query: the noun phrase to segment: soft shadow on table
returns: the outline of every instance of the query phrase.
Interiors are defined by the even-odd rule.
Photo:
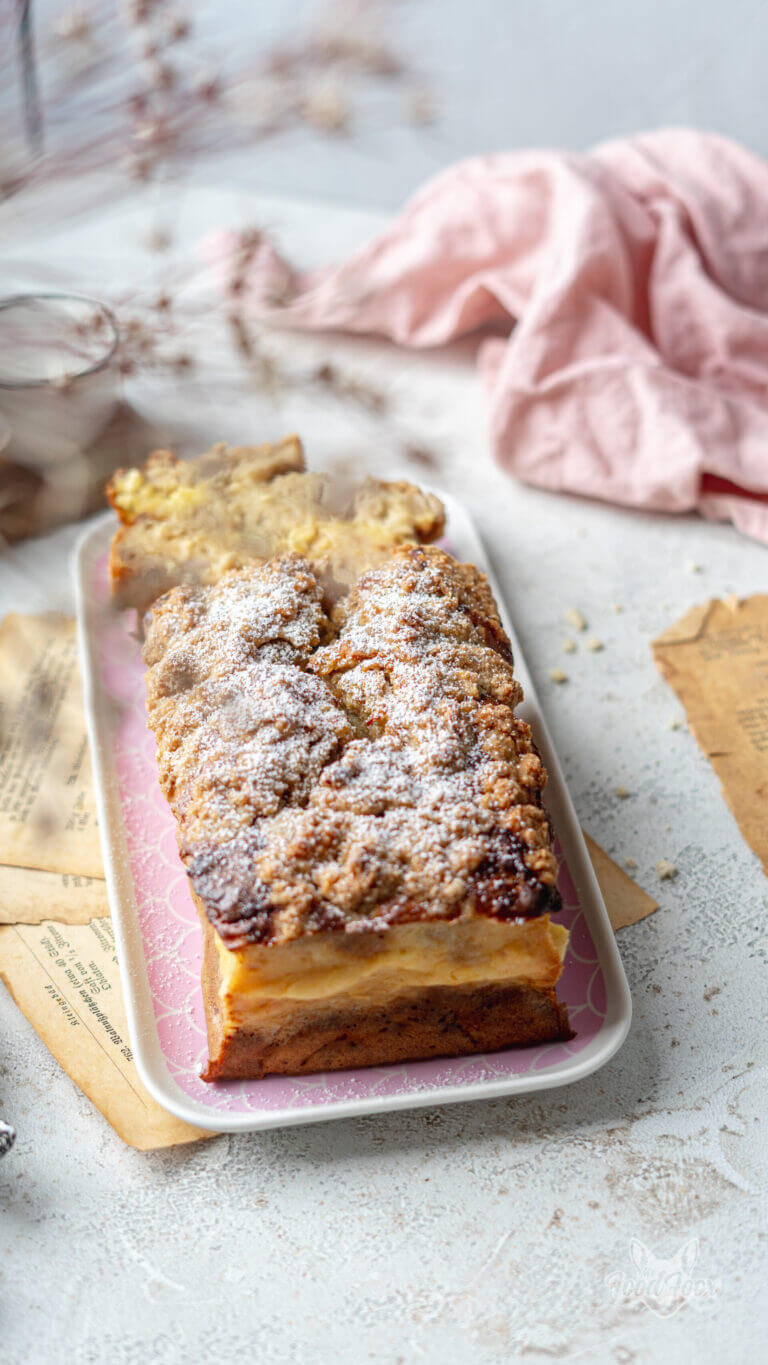
[[[146,420],[125,402],[120,402],[107,425],[90,447],[77,457],[40,469],[34,469],[0,458],[0,540],[10,544],[44,533],[67,522],[77,521],[106,506],[104,487],[117,466],[143,463],[150,450],[168,440],[164,431]]]

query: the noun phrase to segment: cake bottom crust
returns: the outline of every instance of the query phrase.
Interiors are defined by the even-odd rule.
[[[202,1079],[209,1081],[232,1079],[256,1079],[272,1074],[293,1075],[493,1051],[573,1038],[566,1007],[557,1001],[554,987],[540,988],[522,983],[473,983],[468,985],[427,987],[395,998],[383,1006],[323,1003],[322,1009],[297,1009],[290,1022],[260,1030],[228,1029],[220,1009],[218,991],[220,976],[214,929],[206,922],[203,927],[204,944],[203,987],[208,1028],[209,1062]]]

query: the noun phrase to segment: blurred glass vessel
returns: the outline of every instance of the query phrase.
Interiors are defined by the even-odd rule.
[[[119,340],[118,325],[109,307],[86,296],[62,293],[29,293],[0,298],[0,412],[11,432],[4,455],[22,464],[41,469],[83,453],[104,427],[115,409],[119,382],[114,359]]]

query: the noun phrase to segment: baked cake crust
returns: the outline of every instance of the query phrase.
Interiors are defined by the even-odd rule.
[[[542,925],[559,905],[549,823],[541,799],[546,778],[526,723],[513,714],[521,695],[505,633],[483,574],[435,549],[402,548],[369,574],[329,614],[319,576],[305,559],[293,554],[229,572],[213,587],[177,587],[156,603],[146,620],[147,714],[157,740],[160,781],[178,821],[180,849],[206,929],[205,995],[211,1047],[210,1078],[312,1070],[469,1052],[570,1036],[566,1012],[553,993],[568,935],[557,926],[546,927],[547,952],[539,951]],[[363,954],[410,924],[434,924],[449,947],[442,975],[430,972],[430,946],[420,949],[415,976],[390,979],[383,998],[368,997],[358,984],[335,991],[323,981],[315,999],[296,1001],[292,987],[259,985],[252,997],[231,985],[255,950],[311,947],[356,937]],[[488,953],[488,979],[462,979],[462,928],[474,923],[497,943],[500,924],[532,944],[527,967],[503,967]],[[486,963],[482,930],[471,952]]]
[[[168,450],[154,451],[141,469],[118,469],[107,486],[107,496],[121,522],[110,547],[110,573],[113,595],[119,605],[145,611],[156,598],[180,583],[214,584],[227,570],[289,551],[304,553],[320,575],[327,598],[334,599],[367,568],[379,563],[399,544],[432,542],[444,528],[444,512],[438,498],[404,481],[367,480],[350,487],[323,475],[306,472],[301,442],[293,435],[278,444],[229,448],[222,443],[192,460],[180,461]]]
[[[177,588],[160,600],[145,621],[148,719],[157,738],[160,782],[179,822],[181,856],[209,917],[228,947],[285,940],[337,927],[351,933],[423,917],[454,918],[478,913],[511,920],[558,908],[557,867],[542,798],[546,777],[526,723],[512,713],[521,695],[505,635],[483,576],[438,550],[404,549],[360,581],[330,621],[323,608],[321,587],[306,561],[291,555],[229,574],[210,589]]]

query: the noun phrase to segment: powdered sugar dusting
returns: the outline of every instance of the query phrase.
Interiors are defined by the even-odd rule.
[[[161,783],[180,824],[182,853],[196,889],[223,938],[232,946],[251,940],[279,941],[319,929],[377,929],[399,920],[484,913],[508,918],[554,907],[556,866],[541,797],[545,778],[525,724],[512,713],[521,695],[493,600],[482,575],[439,551],[407,549],[359,581],[331,624],[322,609],[317,581],[306,562],[292,555],[229,574],[212,589],[176,589],[157,605],[149,622],[146,650],[150,723],[157,737]]]

